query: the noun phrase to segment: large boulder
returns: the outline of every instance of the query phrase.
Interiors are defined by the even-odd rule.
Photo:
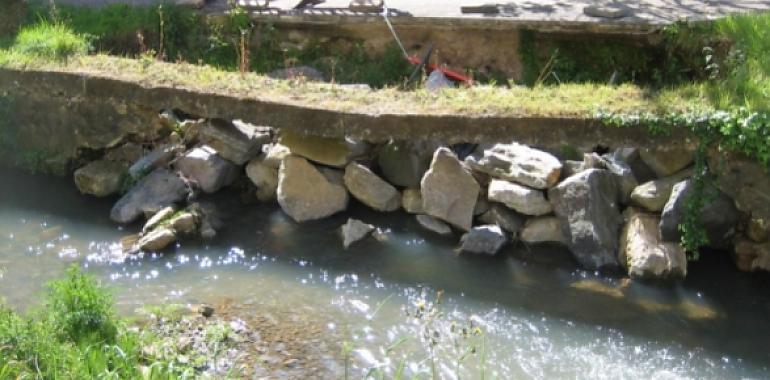
[[[579,263],[588,269],[592,270],[601,268],[618,266],[617,258],[618,239],[622,218],[618,206],[618,186],[613,174],[608,171],[599,169],[590,169],[570,177],[555,187],[549,190],[549,198],[568,238],[568,247]]]
[[[343,246],[346,250],[351,245],[369,235],[375,228],[374,226],[355,219],[349,218],[347,222],[341,227],[340,232],[343,242]]]
[[[492,203],[487,211],[479,216],[478,220],[486,224],[491,224],[500,226],[504,230],[512,233],[514,238],[518,237],[519,232],[524,224],[526,217],[498,203]]]
[[[736,153],[721,152],[716,150],[709,153],[709,167],[711,171],[716,173],[716,185],[721,191],[734,200],[737,208],[748,215],[755,224],[754,228],[760,227],[763,231],[753,231],[751,235],[770,235],[770,184],[770,173],[755,159]]]
[[[186,153],[176,161],[175,165],[179,172],[195,186],[199,188],[206,193],[214,193],[223,187],[230,185],[237,178],[238,172],[238,167],[231,162],[219,156],[218,152],[210,146],[206,145],[192,149]]]
[[[472,227],[473,214],[480,188],[470,171],[464,167],[453,152],[446,148],[440,148],[435,151],[429,170],[425,174],[421,182],[421,191],[425,213],[449,223],[467,232]]]
[[[339,171],[328,169],[318,169],[302,157],[291,155],[284,159],[279,170],[279,179],[277,193],[278,202],[282,209],[295,221],[300,222],[324,218],[346,209],[349,200],[348,193],[343,182],[342,175]]]
[[[391,185],[383,180],[366,167],[354,162],[352,162],[346,166],[344,176],[344,182],[348,190],[356,199],[375,210],[388,212],[397,210],[401,204],[401,197],[399,192]]]
[[[474,169],[488,174],[493,177],[512,181],[530,187],[538,189],[544,189],[552,187],[558,182],[562,165],[558,159],[549,153],[516,143],[510,144],[496,144],[487,149],[483,149],[466,158],[466,162]]]
[[[379,152],[377,161],[384,177],[391,183],[398,186],[407,187],[419,187],[422,178],[424,174],[429,168],[434,150],[437,148],[436,144],[427,143],[422,141],[415,142],[399,141],[389,141]]]
[[[420,214],[424,213],[421,191],[419,188],[408,188],[403,191],[401,201],[402,206],[405,211],[412,214]]]
[[[461,241],[460,251],[477,254],[496,255],[506,242],[507,239],[502,229],[496,225],[483,225],[474,227],[468,232],[462,236]]]
[[[142,179],[114,205],[111,211],[110,216],[112,220],[118,223],[131,223],[144,213],[154,213],[162,209],[186,198],[188,194],[188,186],[183,179],[176,174],[166,169],[157,169]]]
[[[724,249],[729,248],[731,240],[735,233],[740,217],[739,213],[734,204],[733,200],[716,188],[707,183],[703,191],[706,201],[701,210],[698,219],[705,231],[709,241],[707,245],[711,247]],[[695,189],[692,178],[678,183],[674,186],[670,197],[663,210],[660,225],[661,236],[664,241],[675,242],[680,242],[682,234],[678,226],[685,221],[688,200]]]
[[[265,160],[266,155],[260,155],[249,162],[246,166],[246,175],[257,188],[256,195],[259,200],[264,202],[273,200],[275,199],[278,186],[278,170],[279,166],[273,166],[268,164],[266,158]]]
[[[420,226],[427,230],[443,236],[447,236],[453,234],[450,226],[440,220],[439,220],[428,215],[416,215],[416,220]]]
[[[594,168],[599,169],[606,169],[615,175],[618,182],[619,199],[622,204],[628,204],[630,201],[630,194],[638,185],[637,180],[630,166],[623,160],[619,151],[610,154],[606,154],[601,156],[595,153],[585,154],[583,165],[586,169]]]
[[[198,133],[198,140],[201,142],[210,146],[218,152],[220,156],[238,165],[244,164],[261,152],[262,145],[270,142],[271,138],[272,130],[268,127],[255,126],[238,120],[231,122],[219,119],[211,119],[203,126]]]
[[[692,176],[693,173],[692,169],[688,169],[671,176],[649,181],[638,186],[633,190],[630,197],[632,205],[640,207],[652,212],[661,212],[671,195],[674,185],[683,180]]]
[[[661,241],[658,227],[660,218],[655,215],[643,213],[630,208],[625,212],[626,222],[621,234],[618,260],[625,267],[632,278],[662,279],[671,278],[684,278],[687,270],[687,258],[684,250],[679,243]]]
[[[150,152],[142,157],[130,166],[129,171],[130,176],[135,179],[139,179],[148,173],[156,169],[164,167],[170,163],[174,158],[184,150],[184,147],[176,144],[166,144],[157,147]]]
[[[528,244],[547,243],[558,243],[566,246],[570,242],[566,234],[559,218],[554,216],[542,216],[528,219],[524,225],[519,236],[521,241]]]
[[[355,157],[365,154],[367,149],[366,143],[344,138],[334,138],[300,134],[287,131],[282,131],[280,139],[280,143],[285,146],[294,154],[305,158],[311,161],[325,165],[334,167],[343,168]]]
[[[510,208],[522,214],[536,216],[548,214],[553,211],[553,207],[545,197],[544,191],[540,190],[534,189],[514,183],[502,180],[492,180],[489,185],[488,190],[488,200],[501,203]]]
[[[691,165],[694,161],[695,150],[689,147],[675,146],[671,147],[667,146],[666,147],[650,148],[644,148],[639,151],[642,160],[656,175],[659,178],[670,176],[682,170]]]
[[[79,191],[84,194],[88,194],[100,197],[104,197],[118,193],[121,189],[123,179],[126,174],[127,166],[125,163],[105,160],[98,160],[90,163],[74,172],[74,181]]]

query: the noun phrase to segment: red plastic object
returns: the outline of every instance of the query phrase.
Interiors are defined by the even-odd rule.
[[[463,82],[467,84],[472,84],[472,79],[466,76],[455,71],[440,67],[434,64],[427,64],[426,67],[431,70],[438,70],[444,74],[447,77],[453,80]],[[420,57],[415,56],[411,56],[407,58],[410,63],[414,65],[419,65],[422,61]]]

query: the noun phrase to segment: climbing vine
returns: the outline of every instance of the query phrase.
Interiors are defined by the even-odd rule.
[[[699,143],[695,155],[695,165],[693,179],[693,191],[686,201],[684,220],[679,229],[682,233],[682,245],[691,254],[690,259],[698,260],[698,248],[708,244],[708,239],[700,220],[701,209],[709,203],[713,195],[706,191],[708,183],[713,180],[716,173],[708,170],[707,159],[709,149],[717,147],[721,150],[740,152],[762,164],[764,168],[770,170],[770,114],[750,111],[744,107],[729,111],[688,112],[673,112],[661,115],[649,113],[631,114],[619,114],[599,111],[595,117],[608,126],[621,127],[646,127],[652,135],[666,135],[676,128],[685,128],[691,131],[697,136]]]

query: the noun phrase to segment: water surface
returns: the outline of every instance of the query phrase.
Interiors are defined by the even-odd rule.
[[[117,227],[107,219],[113,199],[100,200],[78,194],[71,182],[0,168],[0,294],[4,302],[19,309],[34,307],[46,281],[61,275],[69,264],[81,265],[113,289],[120,311],[130,313],[145,305],[235,302],[256,314],[274,315],[288,325],[315,326],[331,343],[323,359],[331,372],[338,373],[344,363],[337,346],[349,341],[351,373],[358,379],[375,367],[391,375],[400,362],[406,363],[406,372],[428,378],[432,370],[426,333],[436,334],[434,370],[443,378],[481,378],[519,379],[538,378],[694,378],[768,378],[770,332],[770,275],[738,273],[725,253],[708,252],[690,268],[686,282],[675,284],[644,284],[621,278],[608,278],[578,269],[565,251],[558,247],[511,247],[497,258],[460,256],[454,251],[456,241],[423,234],[411,217],[403,213],[379,214],[354,204],[349,215],[378,226],[382,233],[343,250],[336,229],[346,220],[347,214],[304,225],[293,224],[276,205],[241,203],[237,194],[220,195],[216,200],[227,216],[227,227],[213,242],[184,242],[166,252],[120,261],[119,238],[137,231],[140,226]],[[444,292],[438,316],[431,322],[405,315],[433,302],[439,290]],[[484,334],[465,338],[457,332],[464,326],[480,327]],[[477,353],[468,355],[457,369],[457,360],[475,347]]]

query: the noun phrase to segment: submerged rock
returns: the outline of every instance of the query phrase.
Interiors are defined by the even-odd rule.
[[[188,194],[188,186],[178,175],[166,169],[157,169],[142,179],[112,207],[110,218],[117,223],[130,223],[146,212],[156,212],[165,207],[169,206],[186,198]]]
[[[140,238],[137,245],[141,251],[160,251],[176,241],[177,239],[175,232],[170,227],[161,227],[153,230]]]
[[[175,207],[169,206],[160,210],[147,220],[142,229],[142,233],[147,233],[156,227],[161,223],[173,215],[176,211]]]
[[[343,240],[343,246],[346,250],[352,244],[364,238],[372,232],[375,228],[374,226],[355,219],[349,218],[347,222],[340,228],[341,236]]]
[[[511,181],[536,189],[544,189],[552,187],[558,182],[562,165],[560,161],[551,154],[516,143],[510,144],[496,144],[492,147],[476,153],[466,158],[466,162],[474,169],[488,174],[493,177]]]
[[[473,214],[480,188],[473,176],[461,163],[455,154],[446,148],[439,148],[434,154],[430,168],[424,176],[421,182],[421,191],[425,213],[449,223],[467,232],[472,226]]]
[[[346,166],[344,174],[344,183],[351,194],[362,203],[376,210],[381,211],[388,212],[397,210],[401,204],[401,195],[393,186],[383,180],[366,167],[354,162],[352,162]]]
[[[643,162],[656,174],[658,178],[667,177],[683,170],[694,162],[694,149],[679,147],[663,147],[659,148],[644,148],[639,151],[640,155]]]
[[[403,191],[401,201],[403,209],[407,212],[413,214],[420,214],[424,213],[422,202],[421,190],[418,188],[408,188]]]
[[[554,210],[561,223],[568,240],[567,246],[580,264],[591,270],[608,267],[617,267],[618,263],[616,258],[618,246],[618,237],[622,220],[618,207],[618,196],[617,183],[613,175],[606,170],[594,169],[589,169],[567,179],[549,191],[549,198],[553,205]]]
[[[220,189],[231,184],[237,178],[238,172],[238,167],[231,162],[222,158],[214,148],[206,145],[192,149],[176,161],[175,166],[181,173],[185,177],[195,186],[207,193],[215,193]]]
[[[272,128],[252,125],[235,119],[232,123],[221,119],[211,119],[200,130],[198,134],[198,140],[216,150],[221,157],[237,165],[243,165],[261,152],[262,145],[270,142],[272,138]]]
[[[430,165],[433,153],[438,146],[432,143],[421,141],[416,142],[398,141],[390,141],[380,150],[377,157],[377,161],[384,177],[391,183],[398,186],[415,188],[420,186],[420,182],[424,174],[428,169]]]
[[[492,180],[489,185],[488,192],[488,198],[490,201],[499,202],[512,209],[523,214],[536,216],[548,214],[553,211],[553,207],[545,197],[543,191],[530,188],[517,184],[502,180]]]
[[[121,189],[123,179],[126,173],[127,165],[124,163],[105,160],[98,160],[90,163],[74,172],[74,181],[79,191],[84,194],[93,195],[99,197],[104,197],[118,193]]]
[[[327,169],[320,170],[311,164],[304,158],[292,155],[285,158],[282,163],[279,172],[279,180],[277,192],[278,203],[285,212],[296,221],[300,222],[324,218],[347,208],[348,200],[348,193],[343,183],[342,174],[338,171]]]
[[[636,187],[630,195],[632,205],[638,206],[652,212],[661,212],[671,195],[674,185],[689,177],[691,177],[693,173],[692,169],[688,169],[668,177],[662,178],[644,183]]]
[[[622,231],[620,240],[619,261],[625,267],[632,278],[647,278],[654,279],[677,278],[685,278],[687,270],[687,258],[684,250],[679,243],[661,241],[658,226],[660,217],[650,214],[646,214],[629,208],[626,213],[626,224]]]
[[[443,236],[447,236],[452,234],[452,231],[449,225],[439,220],[428,215],[416,215],[416,219],[418,223],[422,227],[428,230]]]
[[[704,191],[704,196],[707,201],[702,208],[698,219],[705,230],[709,242],[707,246],[724,249],[729,248],[731,240],[735,233],[740,217],[732,199],[714,187],[706,184]],[[685,219],[687,201],[694,190],[694,184],[692,178],[675,184],[670,197],[661,214],[660,229],[662,240],[672,242],[680,242],[682,234],[678,227]]]
[[[500,226],[504,230],[512,233],[513,237],[517,238],[521,229],[524,224],[526,217],[516,212],[511,210],[499,203],[492,203],[487,211],[477,218],[485,224],[491,224]]]
[[[549,242],[562,244],[566,246],[569,242],[568,238],[565,234],[560,219],[554,216],[542,216],[528,219],[521,230],[520,236],[520,240],[525,243],[531,244],[544,243]]]
[[[264,202],[276,199],[276,194],[278,186],[278,171],[279,166],[268,165],[264,155],[260,155],[249,162],[245,169],[247,176],[257,188],[256,195],[259,200]]]
[[[496,255],[507,241],[507,238],[500,227],[496,225],[481,225],[473,228],[461,238],[461,242],[460,251],[477,254]]]

